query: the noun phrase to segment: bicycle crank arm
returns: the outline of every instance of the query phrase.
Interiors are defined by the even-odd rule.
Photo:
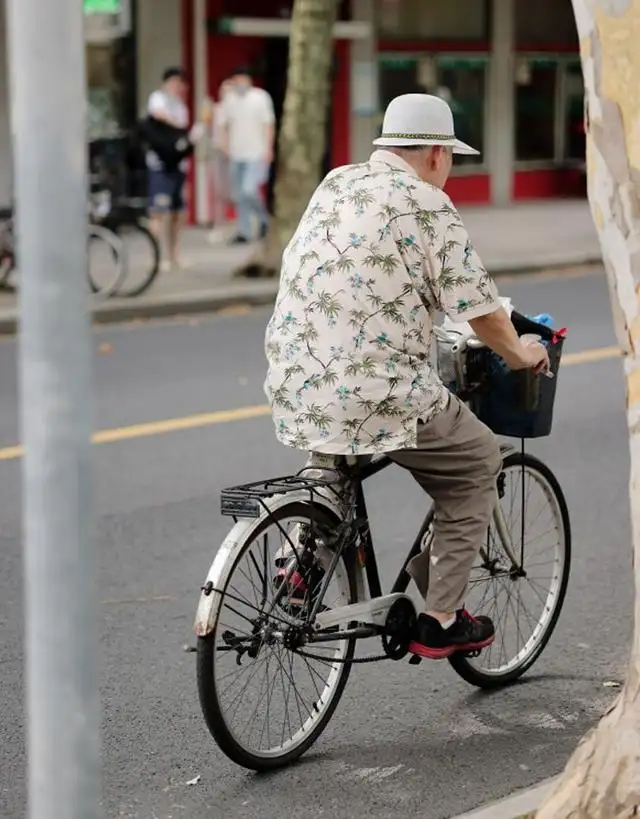
[[[314,629],[321,630],[351,622],[355,622],[370,625],[374,625],[381,628],[385,626],[389,610],[396,601],[403,598],[408,600],[413,607],[413,601],[406,594],[394,593],[370,600],[324,611],[317,615],[314,622]]]

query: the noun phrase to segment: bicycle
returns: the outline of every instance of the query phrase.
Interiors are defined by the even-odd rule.
[[[219,748],[234,762],[251,770],[266,771],[293,763],[318,739],[337,707],[353,665],[386,659],[399,661],[407,656],[417,608],[406,591],[411,580],[406,568],[411,558],[431,549],[434,511],[430,508],[389,594],[383,594],[362,483],[393,463],[386,455],[372,457],[336,457],[316,471],[302,470],[297,474],[225,489],[221,497],[221,511],[236,523],[219,549],[203,585],[196,617],[198,691],[204,719]],[[467,606],[476,614],[489,614],[496,625],[496,641],[483,651],[449,656],[450,665],[466,682],[484,689],[512,684],[532,666],[550,640],[564,602],[570,572],[571,532],[567,505],[560,485],[548,466],[524,451],[524,439],[520,451],[508,444],[502,445],[503,465],[497,483],[494,515],[470,578]],[[466,364],[457,356],[460,396],[482,414],[477,398],[486,384],[487,353],[470,343]],[[373,656],[355,657],[358,640],[379,637],[383,652]],[[537,523],[544,512],[542,538],[549,536],[556,540],[541,551],[531,551]],[[551,550],[549,577],[542,577],[542,553]],[[551,360],[553,373],[557,375],[562,345],[561,340]],[[530,590],[535,614],[522,601],[522,590]],[[285,541],[273,552],[269,531]],[[507,634],[507,619],[515,614],[515,635]],[[276,730],[266,724],[272,714],[278,719]],[[532,522],[525,519],[528,507],[537,512]],[[266,674],[266,682],[256,683],[258,671]],[[532,488],[538,492],[537,503],[530,504]],[[409,662],[418,665],[422,659],[412,655]],[[555,391],[555,382],[540,389]],[[504,593],[505,608],[497,610]],[[253,701],[247,707],[246,698],[253,693]],[[519,503],[521,510],[509,521]],[[543,591],[541,581],[550,581]]]
[[[123,256],[124,273],[114,291],[114,295],[125,297],[136,297],[147,291],[156,279],[160,269],[161,253],[158,241],[143,220],[141,213],[146,211],[146,202],[132,198],[120,197],[114,199],[108,189],[99,188],[93,192],[94,205],[91,216],[92,225],[99,226],[113,233],[122,242],[124,251]]]
[[[108,298],[113,295],[124,280],[126,270],[123,262],[124,250],[121,240],[111,231],[97,224],[88,224],[88,266],[87,273],[91,291],[97,298]],[[5,209],[0,212],[0,283],[0,288],[14,293],[19,285],[13,280],[13,275],[18,273],[14,229],[13,210]],[[103,259],[99,254],[103,255],[106,250],[106,255]]]

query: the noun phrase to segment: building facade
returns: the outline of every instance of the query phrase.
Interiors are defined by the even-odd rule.
[[[179,0],[84,0],[85,14],[85,41],[87,92],[88,140],[111,137],[130,128],[144,109],[149,95],[159,84],[162,71],[167,65],[181,65],[184,59],[184,19],[185,5]],[[0,207],[10,205],[12,197],[12,172],[9,109],[9,75],[5,3],[0,0]]]
[[[441,94],[451,103],[460,137],[482,150],[481,157],[458,158],[449,185],[449,192],[458,203],[507,205],[521,199],[584,195],[583,88],[576,29],[570,0],[446,0],[354,0],[340,3],[340,20],[335,33],[335,57],[328,146],[328,164],[334,165],[365,158],[380,126],[383,109],[393,96],[413,90]],[[288,22],[292,3],[274,0],[183,0],[191,16],[185,36],[185,54],[202,82],[194,88],[214,96],[220,83],[235,64],[248,63],[257,72],[258,82],[270,91],[280,112],[285,84]]]
[[[481,156],[458,158],[448,188],[456,203],[506,205],[522,199],[584,195],[583,86],[571,0],[388,0],[342,0],[334,36],[333,88],[329,114],[326,168],[365,158],[379,129],[385,104],[396,94],[422,90],[443,95],[452,105],[460,137],[482,150]],[[157,86],[162,69],[171,64],[183,64],[191,74],[191,108],[196,113],[205,97],[216,99],[221,82],[238,64],[248,64],[273,98],[279,116],[284,98],[292,0],[113,0],[119,9],[118,15],[87,14],[87,64],[90,123],[93,134],[128,127],[143,111],[149,93]],[[0,2],[0,206],[12,196],[6,58],[3,7]],[[202,153],[193,164],[189,197],[193,221],[208,223],[212,207],[206,154]],[[85,4],[95,8],[95,0],[85,0]]]

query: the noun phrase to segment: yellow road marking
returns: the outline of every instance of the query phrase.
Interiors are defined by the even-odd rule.
[[[92,436],[92,443],[97,444],[112,443],[125,440],[158,435],[237,421],[263,417],[270,414],[270,409],[268,405],[257,405],[190,416],[170,419],[99,431]],[[21,457],[24,451],[22,446],[18,445],[0,449],[0,460],[13,460]]]
[[[263,404],[157,421],[99,431],[92,436],[92,443],[103,444],[159,435],[175,432],[264,417],[270,414],[269,405]],[[619,347],[611,346],[610,347],[596,348],[568,354],[563,357],[563,366],[569,366],[600,361],[620,357],[621,353]],[[21,444],[0,449],[0,461],[16,460],[23,456],[24,450]]]
[[[603,360],[620,357],[622,351],[616,346],[610,346],[608,347],[598,348],[585,350],[580,352],[567,354],[563,356],[562,363],[564,366],[568,366],[585,363],[591,363]]]

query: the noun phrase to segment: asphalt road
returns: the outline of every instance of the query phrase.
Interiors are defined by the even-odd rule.
[[[269,418],[235,421],[95,446],[95,511],[100,561],[100,598],[105,816],[144,819],[232,819],[297,817],[414,817],[444,819],[558,772],[582,733],[595,722],[615,693],[605,683],[623,678],[630,635],[632,590],[627,492],[628,457],[620,360],[580,361],[561,370],[554,435],[530,447],[553,467],[567,494],[574,531],[573,575],[564,612],[551,644],[521,685],[490,695],[479,693],[457,678],[446,664],[387,663],[355,668],[337,714],[321,739],[299,766],[273,776],[254,776],[235,767],[221,755],[205,730],[196,695],[194,655],[187,652],[200,585],[229,523],[217,513],[221,487],[298,467],[299,457],[275,442]],[[262,337],[268,311],[112,328],[95,332],[96,429],[112,428],[264,403]],[[25,815],[25,777],[19,493],[20,459],[0,461],[0,626],[2,634],[0,673],[0,817],[14,819]],[[501,289],[526,311],[548,310],[569,330],[568,353],[614,345],[606,286],[602,275],[505,281]],[[379,475],[371,488],[372,523],[384,579],[389,581],[425,507],[420,492],[400,470]],[[14,341],[0,341],[0,450],[18,442]],[[200,775],[198,785],[185,784]]]

